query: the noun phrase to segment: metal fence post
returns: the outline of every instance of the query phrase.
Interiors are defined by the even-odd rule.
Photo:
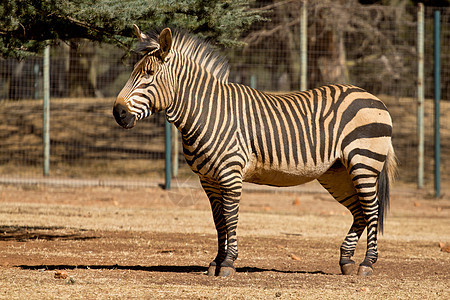
[[[434,126],[435,144],[435,196],[440,198],[440,99],[441,95],[440,80],[440,11],[435,11],[434,14],[434,110],[435,122]]]
[[[254,89],[258,88],[257,87],[257,76],[255,75],[251,75],[250,78],[250,87]]]
[[[307,88],[307,2],[308,1],[304,0],[302,4],[300,20],[300,69],[301,67],[300,74],[300,90],[305,91]]]
[[[417,121],[418,143],[418,179],[417,183],[419,188],[423,188],[424,184],[424,7],[423,3],[419,3],[418,8],[417,19],[418,17],[417,26],[417,42],[418,64],[417,96],[418,98]]]
[[[178,129],[173,125],[171,125],[171,130],[172,130],[171,134],[172,146],[171,144],[172,150],[171,148],[172,154],[171,152],[172,158],[172,162],[171,160],[172,166],[172,176],[174,177],[178,177],[178,173],[179,165],[178,163],[179,159],[179,138]]]
[[[50,71],[49,73],[50,65],[50,46],[47,46],[44,50],[43,75],[43,86],[44,90],[43,99],[43,160],[44,158],[43,167],[43,172],[44,176],[49,176],[50,160]]]
[[[166,190],[170,190],[171,186],[171,125],[166,119],[165,122],[165,188]]]

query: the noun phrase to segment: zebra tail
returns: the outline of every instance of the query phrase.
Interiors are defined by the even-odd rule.
[[[390,146],[385,163],[381,172],[378,179],[377,190],[379,209],[378,229],[381,234],[383,233],[384,225],[384,219],[385,219],[390,206],[390,194],[389,185],[395,178],[397,171],[397,160],[391,143]]]

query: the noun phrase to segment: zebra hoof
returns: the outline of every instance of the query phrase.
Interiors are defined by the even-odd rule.
[[[355,268],[355,262],[351,261],[353,262],[345,263],[347,264],[342,264],[340,265],[341,271],[343,275],[350,275],[354,272]]]
[[[228,277],[233,276],[236,272],[235,268],[233,267],[220,267],[220,270],[218,276],[221,277]]]
[[[217,276],[216,272],[218,271],[217,265],[214,261],[212,262],[211,262],[208,268],[207,275],[208,276]]]
[[[372,275],[373,271],[373,268],[369,266],[364,265],[360,265],[357,274],[359,276],[368,276]]]

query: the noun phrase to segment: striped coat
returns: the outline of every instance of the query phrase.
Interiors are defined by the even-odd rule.
[[[208,275],[227,276],[233,274],[237,251],[236,227],[243,181],[276,186],[289,186],[302,184],[317,179],[332,196],[351,211],[354,221],[341,247],[340,265],[343,274],[352,274],[354,265],[353,256],[356,244],[365,228],[368,232],[367,250],[365,259],[357,270],[359,275],[370,275],[377,258],[377,231],[382,228],[384,216],[389,203],[389,181],[395,170],[395,157],[391,142],[392,122],[385,105],[376,97],[360,88],[349,85],[330,85],[307,91],[281,95],[262,92],[243,85],[228,82],[228,66],[223,58],[213,53],[208,45],[192,36],[179,34],[173,37],[169,29],[163,30],[160,35],[145,35],[135,26],[144,56],[136,65],[128,81],[115,102],[113,112],[117,122],[125,128],[132,128],[137,121],[159,111],[165,111],[168,120],[182,132],[184,156],[191,169],[197,174],[210,201],[218,236],[218,254],[209,266]]]

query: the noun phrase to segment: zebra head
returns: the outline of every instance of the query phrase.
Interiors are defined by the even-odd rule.
[[[169,28],[162,29],[158,39],[151,38],[146,34],[142,33],[136,25],[133,25],[136,35],[142,46],[141,50],[145,54],[136,65],[129,79],[119,94],[114,104],[113,114],[117,123],[124,128],[130,128],[134,127],[137,121],[148,117],[153,113],[166,109],[170,104],[174,96],[173,85],[168,69],[173,53],[170,51],[172,46],[172,34]]]

